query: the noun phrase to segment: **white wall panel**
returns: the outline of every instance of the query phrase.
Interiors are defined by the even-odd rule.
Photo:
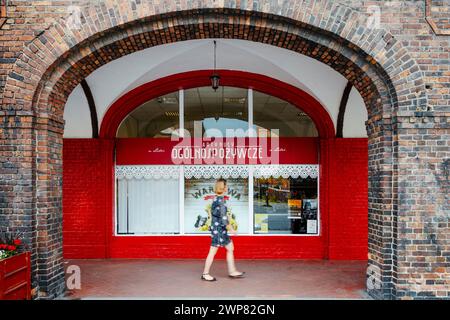
[[[92,138],[92,128],[90,112],[88,103],[85,95],[81,85],[76,87],[67,100],[64,112],[65,127],[64,132],[64,138]]]
[[[353,87],[350,93],[344,118],[343,137],[367,137],[367,133],[365,123],[368,118],[367,108],[366,110],[364,102],[358,91]]]

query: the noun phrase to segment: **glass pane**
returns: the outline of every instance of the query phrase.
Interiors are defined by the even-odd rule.
[[[248,130],[248,106],[247,99],[249,90],[230,87],[220,87],[216,92],[210,87],[202,87],[200,88],[190,89],[185,91],[185,120],[184,125],[186,130],[190,132],[191,137],[194,137],[194,129],[197,125],[199,131],[197,136],[210,137],[218,136],[227,137],[241,137],[246,135]],[[232,131],[227,134],[227,128]]]
[[[216,179],[207,179],[203,178],[197,179],[194,178],[190,179],[185,179],[185,233],[210,233],[209,228],[211,221],[210,210],[212,202],[216,194],[214,190]],[[228,196],[226,203],[230,223],[232,223],[237,233],[249,234],[248,215],[248,178],[231,179],[230,177],[227,181],[228,192],[224,195]]]
[[[119,233],[132,234],[170,234],[179,233],[179,179],[134,179],[122,179],[118,180],[117,198],[118,204],[118,215],[117,228]]]
[[[304,179],[300,178],[254,178],[254,232],[258,234],[318,234],[317,179],[308,178]]]
[[[145,103],[133,111],[124,119],[119,127],[117,134],[117,137],[121,138],[140,137],[151,137],[158,138],[165,137],[170,138],[173,131],[179,128],[179,92],[174,92],[149,101]]]
[[[258,91],[254,91],[254,115],[254,128],[258,133],[262,129],[270,130],[273,129],[279,129],[279,137],[317,137],[318,135],[316,128],[310,117],[297,107],[285,101],[275,97],[267,95]]]
[[[124,234],[128,233],[128,213],[127,206],[128,208],[127,193],[128,193],[127,188],[128,187],[127,180],[123,179],[119,179],[121,180],[117,180],[117,234]]]

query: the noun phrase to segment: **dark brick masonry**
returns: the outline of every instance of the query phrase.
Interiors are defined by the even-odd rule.
[[[372,28],[366,23],[374,9],[363,1],[329,1],[323,0],[301,1],[160,1],[157,6],[151,1],[66,1],[9,1],[8,18],[0,31],[0,220],[2,228],[19,228],[26,233],[28,243],[32,249],[33,285],[39,298],[53,298],[64,291],[64,276],[62,262],[62,155],[63,111],[67,96],[86,76],[101,66],[124,55],[156,45],[184,40],[216,37],[243,39],[265,43],[295,51],[327,64],[346,77],[361,92],[369,112],[367,125],[369,140],[369,272],[376,285],[368,290],[372,296],[386,299],[399,298],[450,297],[448,168],[450,136],[450,76],[449,37],[436,35],[425,18],[425,1],[370,1],[381,9],[380,28]],[[69,4],[80,5],[82,13],[79,30],[70,25],[67,10]],[[448,27],[448,19],[438,14],[432,14],[440,31]],[[428,1],[442,12],[450,10],[446,1]]]

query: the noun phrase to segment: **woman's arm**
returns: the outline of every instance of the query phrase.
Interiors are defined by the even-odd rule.
[[[236,230],[234,229],[232,224],[230,222],[227,227],[228,227],[228,231],[233,234],[236,234]]]

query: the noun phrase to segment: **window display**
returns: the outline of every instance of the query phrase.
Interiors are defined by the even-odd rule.
[[[209,229],[211,221],[211,205],[215,197],[214,186],[217,178],[196,178],[191,176],[185,179],[184,219],[185,225],[185,233],[209,233]],[[237,233],[248,233],[249,227],[248,223],[249,219],[248,212],[248,178],[226,178],[228,190],[225,196],[228,210],[228,218]],[[194,171],[198,173],[202,166],[198,166],[198,168],[187,170],[188,174]],[[209,171],[205,169],[205,174]]]
[[[303,214],[304,218],[306,221],[306,233],[310,234],[315,233],[317,233],[317,221],[318,203],[317,199],[305,199],[303,202]]]
[[[294,235],[318,235],[320,231],[318,178],[319,168],[317,131],[311,118],[297,107],[278,98],[246,88],[222,87],[216,91],[209,87],[199,87],[173,92],[144,103],[125,118],[117,132],[116,149],[116,234],[154,235],[163,234],[209,234],[211,221],[210,209],[215,196],[214,185],[218,178],[227,179],[228,192],[225,196],[228,211],[227,217],[239,234]]]
[[[254,233],[279,234],[318,234],[317,198],[317,178],[306,177],[306,178],[299,177],[295,178],[290,177],[286,178],[280,177],[276,178],[272,177],[266,178],[263,177],[259,178],[254,178],[254,190],[253,194],[254,200]]]
[[[211,221],[210,208],[215,196],[214,187],[217,178],[226,178],[228,190],[225,196],[228,209],[228,217],[238,234],[319,234],[318,196],[318,165],[308,165],[250,166],[246,165],[194,165],[190,166],[116,166],[117,188],[117,234],[208,234]],[[253,182],[253,205],[249,202],[250,178]],[[182,185],[182,189],[183,205],[180,204],[180,189]],[[183,221],[184,232],[180,230],[179,221]],[[250,226],[253,218],[253,230]]]

